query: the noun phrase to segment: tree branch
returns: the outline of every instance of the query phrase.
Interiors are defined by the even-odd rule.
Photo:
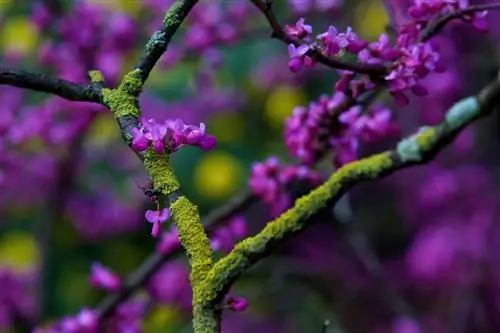
[[[178,229],[181,242],[187,254],[191,268],[190,280],[193,293],[193,323],[194,331],[198,333],[212,333],[220,331],[220,323],[221,309],[214,307],[204,307],[200,287],[206,275],[213,265],[212,251],[208,237],[201,222],[197,206],[190,202],[188,198],[182,194],[179,183],[170,164],[170,158],[168,154],[157,154],[150,148],[146,152],[137,154],[141,160],[153,184],[155,192],[165,205],[169,207]],[[166,49],[173,35],[189,12],[197,2],[197,0],[177,0],[166,14],[163,29],[152,36],[146,47],[146,54],[142,59],[138,67],[126,74],[117,88],[113,89],[102,89],[103,101],[113,114],[120,128],[121,133],[126,143],[131,146],[133,131],[141,128],[139,119],[141,114],[138,98],[142,90],[144,84],[156,62]]]
[[[136,68],[141,71],[141,76],[142,84],[144,84],[155,65],[166,50],[173,36],[177,31],[183,21],[199,0],[177,0],[167,12],[164,19],[162,28],[154,33],[150,38],[146,46],[145,52]]]
[[[498,79],[493,83],[487,86],[476,96],[469,97],[455,104],[447,113],[444,120],[440,125],[433,127],[424,127],[416,134],[401,141],[395,150],[381,153],[346,165],[333,174],[325,183],[296,201],[294,206],[276,219],[269,222],[263,230],[253,237],[248,238],[237,244],[232,252],[215,264],[200,287],[203,297],[204,307],[215,306],[228,290],[232,284],[243,272],[268,254],[273,247],[282,243],[292,235],[304,229],[308,224],[307,219],[320,210],[335,203],[347,191],[356,185],[363,182],[383,178],[401,169],[425,163],[435,157],[439,151],[452,141],[460,132],[465,127],[480,117],[488,115],[497,105],[500,100],[500,83]]]
[[[0,84],[4,84],[13,86],[56,95],[72,101],[80,101],[87,102],[102,103],[101,86],[94,84],[84,84],[74,83],[54,76],[43,74],[29,72],[21,70],[16,70],[0,67]]]
[[[319,48],[313,46],[307,54],[310,57],[327,66],[337,69],[344,70],[376,76],[383,76],[387,74],[388,70],[387,66],[376,64],[361,64],[344,62],[334,58],[324,56]],[[288,35],[278,21],[272,9],[271,1],[266,2],[265,0],[250,0],[259,11],[264,15],[272,29],[272,33],[271,37],[279,40],[287,44],[293,44],[296,46],[302,45],[301,41]]]
[[[465,15],[472,14],[476,12],[489,10],[493,10],[500,9],[500,3],[490,3],[492,4],[487,4],[471,6],[465,9],[456,11],[443,16],[438,19],[427,26],[420,36],[420,41],[424,42],[428,40],[437,34],[452,20],[461,18]]]
[[[153,253],[140,265],[138,269],[127,278],[123,288],[116,294],[112,294],[106,297],[97,307],[101,321],[112,315],[119,305],[125,301],[130,297],[138,290],[145,285],[155,272],[159,270],[164,263],[174,258],[182,252],[182,247],[168,254],[162,254],[158,252]],[[204,226],[209,234],[218,226],[225,222],[231,217],[237,213],[246,209],[256,201],[256,197],[252,196],[250,192],[244,192],[229,201],[223,206],[213,211],[203,218]]]

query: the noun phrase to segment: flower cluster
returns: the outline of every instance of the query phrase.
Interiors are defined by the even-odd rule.
[[[219,251],[226,253],[230,252],[236,242],[246,236],[247,232],[247,225],[244,217],[240,216],[235,216],[229,220],[225,226],[222,226],[216,229],[211,237],[211,245],[214,250]]]
[[[37,328],[32,332],[39,333],[100,333],[99,312],[88,308],[82,308],[79,313],[74,316],[66,317],[46,328]],[[143,301],[135,300],[121,304],[117,309],[115,313],[106,325],[107,332],[120,333],[142,333],[141,321],[146,309],[146,303]]]
[[[264,161],[253,165],[249,185],[253,194],[259,197],[265,203],[270,206],[272,215],[277,216],[287,209],[291,207],[292,202],[292,198],[290,194],[291,188],[290,188],[294,181],[304,182],[311,185],[319,185],[322,181],[321,176],[314,171],[304,166],[281,166],[277,157],[271,157]]]
[[[392,112],[381,104],[375,104],[366,110],[359,106],[354,106],[343,112],[339,112],[346,99],[344,93],[338,92],[331,97],[321,96],[318,101],[312,101],[307,108],[299,106],[295,108],[292,115],[285,121],[285,142],[291,155],[300,159],[303,164],[313,165],[328,152],[334,152],[334,165],[340,166],[356,159],[360,142],[368,143],[377,141],[383,138],[397,133],[397,125],[392,121]]]
[[[302,15],[305,14],[309,14],[315,12],[324,13],[325,11],[332,12],[338,10],[344,4],[344,0],[288,0],[288,3],[292,12]]]
[[[61,76],[69,80],[78,81],[86,77],[89,65],[101,71],[109,82],[116,82],[122,73],[124,60],[127,53],[133,49],[138,36],[136,28],[137,23],[128,15],[122,12],[109,10],[98,4],[82,1],[76,3],[71,11],[59,18],[57,13],[50,10],[48,6],[42,3],[35,7],[32,16],[34,22],[41,31],[46,31],[50,28],[55,30],[59,34],[60,42],[50,40],[43,43],[39,53],[40,60],[44,66],[53,66]]]
[[[450,14],[458,11],[467,9],[469,6],[469,0],[415,0],[412,5],[408,9],[408,13],[413,20],[418,23],[420,28],[433,19],[440,16]],[[488,11],[480,11],[471,13],[463,14],[461,18],[463,21],[472,23],[477,30],[487,30],[487,23],[485,17]]]
[[[198,146],[204,150],[210,150],[216,146],[216,140],[214,136],[206,134],[205,130],[205,126],[202,122],[199,127],[192,125],[185,125],[182,120],[178,119],[174,120],[168,120],[162,123],[157,122],[153,119],[142,121],[142,128],[133,128],[132,137],[132,148],[139,152],[144,151],[151,147],[159,154],[172,153],[178,150],[181,146],[186,145]]]
[[[17,320],[21,319],[29,321],[33,320],[36,318],[38,310],[36,304],[36,300],[34,296],[35,279],[35,275],[31,272],[27,273],[16,272],[6,267],[0,267],[0,331],[8,331],[12,324]]]
[[[310,43],[310,37],[313,28],[305,23],[304,19],[300,19],[294,26],[285,26],[285,32],[291,37],[306,42],[305,44],[289,44],[288,51],[290,59],[288,66],[292,72],[298,72],[303,66],[311,68],[315,63],[315,59],[310,56],[311,52],[318,52],[325,57],[340,58],[347,52],[357,56],[358,63],[361,67],[365,64],[378,65],[377,72],[369,75],[360,75],[353,71],[340,71],[341,77],[336,85],[336,90],[344,92],[348,89],[352,90],[355,98],[361,94],[374,88],[376,82],[382,79],[388,83],[390,92],[398,106],[408,105],[409,100],[405,93],[409,90],[417,96],[424,96],[428,94],[427,88],[422,84],[422,80],[431,72],[442,73],[445,69],[441,59],[438,45],[432,41],[426,41],[423,34],[430,21],[444,15],[468,8],[468,1],[458,0],[423,0],[414,2],[408,11],[412,20],[404,26],[396,41],[392,43],[389,35],[381,34],[377,42],[371,43],[361,39],[348,27],[346,32],[339,32],[336,27],[330,26],[327,31],[316,36],[317,43]],[[484,18],[488,12],[484,11],[471,14],[462,14],[462,21],[472,22],[475,27],[481,30],[486,30],[486,22]]]

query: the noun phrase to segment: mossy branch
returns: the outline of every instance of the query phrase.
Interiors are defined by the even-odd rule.
[[[416,134],[401,141],[395,150],[381,153],[346,165],[333,174],[325,183],[296,201],[293,207],[274,220],[269,222],[263,230],[256,235],[246,239],[237,244],[231,253],[216,263],[201,286],[200,294],[202,298],[200,302],[206,307],[211,306],[217,308],[220,301],[233,283],[243,272],[268,254],[273,247],[283,242],[291,236],[307,227],[308,223],[308,218],[322,209],[336,203],[344,193],[359,183],[382,178],[398,170],[412,166],[425,163],[435,157],[437,153],[457,136],[462,129],[477,119],[488,114],[497,107],[500,100],[500,81],[496,81],[482,90],[477,96],[467,98],[457,103],[448,111],[442,124],[434,127],[424,127]]]
[[[150,73],[160,58],[166,50],[173,36],[177,31],[184,20],[199,0],[177,0],[166,13],[164,18],[162,27],[153,34],[146,45],[145,52],[136,68],[140,70],[142,74],[141,79],[143,85]]]
[[[212,308],[205,308],[198,303],[201,283],[213,265],[212,252],[208,238],[200,219],[198,208],[180,193],[180,185],[171,167],[168,154],[159,155],[150,149],[144,153],[137,154],[143,163],[156,191],[164,200],[165,205],[171,209],[173,218],[178,228],[181,242],[187,253],[191,267],[191,273],[190,280],[193,291],[194,326],[200,327],[200,332],[204,332],[202,327],[211,327],[215,329],[220,326],[220,318]],[[143,73],[140,69],[135,69],[125,75],[119,86],[114,89],[106,88],[102,90],[103,101],[113,114],[116,119],[123,137],[129,146],[131,145],[132,133],[133,129],[140,127],[139,117],[141,113],[138,98],[141,93]],[[113,308],[103,308],[101,319],[112,313]],[[92,76],[97,80],[100,76],[95,71]],[[120,302],[111,302],[109,306],[117,306]],[[126,290],[129,295],[130,290]]]

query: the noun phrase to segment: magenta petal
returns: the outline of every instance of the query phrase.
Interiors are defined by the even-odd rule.
[[[208,135],[203,138],[203,139],[200,143],[200,148],[201,148],[206,151],[213,149],[216,146],[217,142],[217,141],[215,137],[216,136]]]
[[[152,229],[151,234],[154,238],[157,238],[159,236],[161,228],[161,226],[159,222],[154,222],[153,225]]]
[[[481,17],[477,17],[473,22],[473,26],[478,30],[482,32],[484,32],[488,31],[488,25],[485,19]]]
[[[169,219],[170,215],[170,210],[167,208],[165,208],[159,213],[158,218],[159,222],[163,222]]]
[[[145,218],[148,222],[153,223],[157,222],[158,220],[158,215],[157,211],[147,210],[145,214]]]
[[[160,141],[154,141],[153,146],[156,153],[161,154],[165,153],[165,145],[163,141],[162,140]]]
[[[301,58],[293,58],[288,62],[288,66],[291,72],[295,73],[299,72],[302,67],[303,63]]]
[[[147,149],[149,145],[149,142],[145,137],[141,136],[137,136],[132,140],[132,144],[131,145],[133,150],[136,151],[141,152]]]
[[[191,131],[186,137],[186,143],[191,144],[189,145],[194,145],[198,144],[203,137],[203,133],[199,131]]]

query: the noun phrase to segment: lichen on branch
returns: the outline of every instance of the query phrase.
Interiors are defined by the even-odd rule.
[[[480,117],[485,116],[492,112],[500,100],[500,81],[497,80],[483,89],[477,96],[472,96],[462,100],[453,105],[447,113],[443,122],[439,126],[421,128],[418,133],[401,141],[395,150],[381,153],[347,164],[332,175],[326,182],[295,202],[294,206],[273,221],[268,222],[265,228],[256,235],[242,241],[236,245],[233,251],[216,263],[201,286],[201,301],[207,305],[216,305],[229,289],[234,281],[246,270],[258,261],[265,257],[273,247],[282,243],[292,235],[302,230],[308,226],[308,218],[324,208],[335,204],[344,193],[356,185],[363,182],[382,178],[393,173],[398,170],[427,162],[435,157],[437,153],[455,138],[460,132],[464,128]]]

